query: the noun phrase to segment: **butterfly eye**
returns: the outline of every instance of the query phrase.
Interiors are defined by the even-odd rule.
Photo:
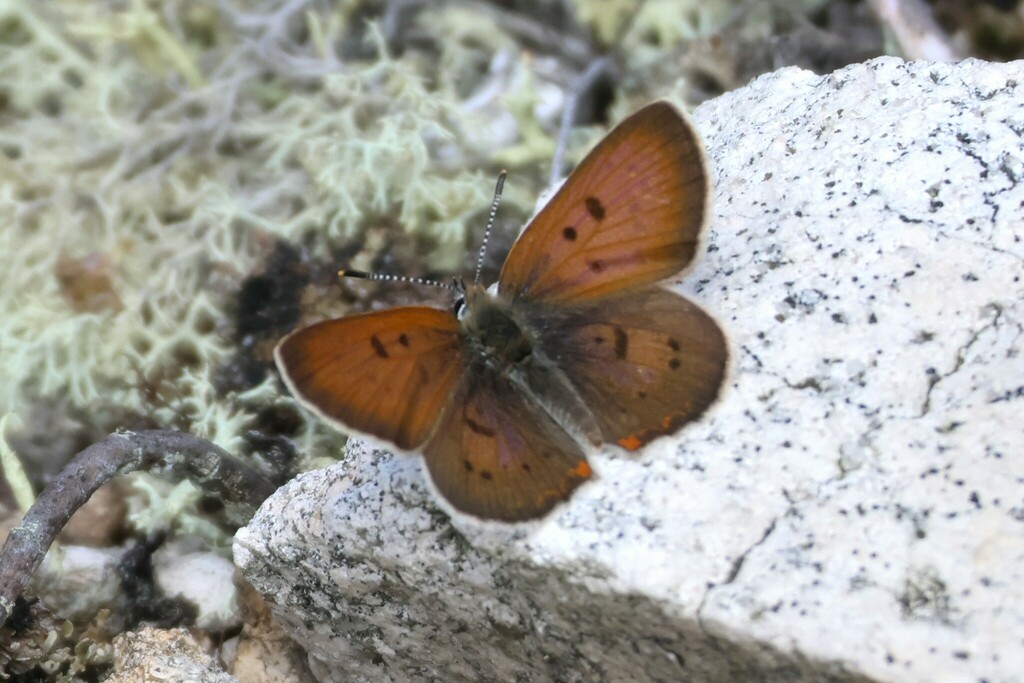
[[[453,306],[453,312],[457,319],[461,320],[465,311],[466,307],[465,297],[460,296],[455,299]]]

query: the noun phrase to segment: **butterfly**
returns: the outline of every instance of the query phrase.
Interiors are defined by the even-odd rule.
[[[656,100],[624,120],[589,153],[515,241],[491,290],[476,283],[460,286],[452,311],[425,307],[401,307],[324,321],[289,334],[275,347],[275,360],[285,384],[302,405],[339,430],[383,441],[401,452],[420,452],[433,487],[454,509],[479,518],[512,522],[541,518],[592,476],[585,450],[609,443],[633,452],[658,437],[673,433],[702,414],[718,397],[728,362],[728,346],[719,324],[693,302],[656,284],[688,267],[700,253],[710,205],[709,173],[701,142],[692,124],[670,103]]]

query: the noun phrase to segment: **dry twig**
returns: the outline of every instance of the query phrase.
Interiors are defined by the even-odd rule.
[[[0,627],[5,623],[51,544],[75,511],[82,506],[101,485],[116,476],[138,470],[148,470],[156,473],[171,472],[190,479],[203,489],[219,496],[225,503],[225,515],[235,524],[244,524],[275,488],[268,479],[207,440],[182,432],[153,430],[136,432],[118,432],[78,453],[64,469],[42,492],[16,528],[12,529],[0,553]]]
[[[889,28],[900,46],[906,58],[946,62],[958,61],[964,57],[936,21],[929,6],[921,0],[867,0],[869,4],[882,23]]]
[[[591,60],[585,69],[575,80],[570,88],[562,114],[559,131],[553,156],[549,181],[552,186],[562,180],[564,169],[564,156],[568,141],[568,136],[575,121],[578,106],[581,99],[613,65],[613,58],[627,32],[631,29],[646,1],[638,0],[632,9],[623,20],[608,52]]]

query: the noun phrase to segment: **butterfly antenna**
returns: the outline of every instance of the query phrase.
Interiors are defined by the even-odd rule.
[[[404,276],[345,269],[337,271],[338,277],[344,277],[377,281],[402,282],[435,287],[451,290],[457,289],[454,285],[423,278],[416,278]]]
[[[478,257],[477,265],[474,280],[474,284],[479,282],[487,247],[489,236],[493,226],[497,210],[499,206],[504,184],[507,174],[507,170],[502,170],[499,175],[486,227]]]

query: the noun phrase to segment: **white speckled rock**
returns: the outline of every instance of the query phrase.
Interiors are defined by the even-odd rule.
[[[89,620],[102,608],[114,608],[125,599],[118,567],[123,558],[124,550],[116,548],[94,548],[76,545],[56,545],[48,551],[40,568],[33,577],[33,592],[41,596],[47,608],[67,619]]]
[[[460,519],[451,523],[433,504],[416,461],[358,449],[343,465],[300,477],[271,498],[235,542],[235,559],[301,645],[323,681],[391,680],[615,681],[631,679],[711,681],[1020,681],[1024,669],[1024,125],[1024,63],[910,64],[885,58],[825,76],[785,69],[702,106],[695,115],[714,167],[716,198],[709,253],[679,287],[722,318],[734,351],[733,375],[721,403],[675,439],[656,442],[638,458],[593,456],[599,479],[534,528],[488,531]]]
[[[242,620],[234,578],[235,567],[230,560],[213,552],[189,550],[189,542],[180,540],[163,545],[154,555],[153,568],[155,581],[164,596],[185,599],[197,608],[195,626],[201,629],[217,632],[227,631],[241,626]]]

